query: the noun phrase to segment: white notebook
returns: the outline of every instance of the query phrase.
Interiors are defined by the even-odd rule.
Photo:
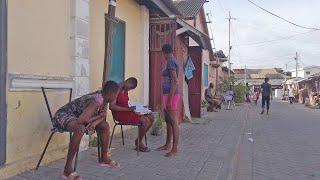
[[[144,115],[145,114],[151,114],[152,112],[151,110],[145,107],[144,106],[142,103],[138,102],[130,102],[128,103],[129,107],[135,106],[135,108],[136,106],[135,113]]]

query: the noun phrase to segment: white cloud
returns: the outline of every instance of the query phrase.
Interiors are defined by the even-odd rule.
[[[215,0],[206,4],[206,11],[212,13],[214,22],[212,25],[216,48],[221,49],[227,54],[228,46],[228,31],[227,12],[230,10],[232,14],[237,20],[232,21],[231,45],[234,45],[231,52],[231,59],[235,66],[240,66],[271,67],[275,66],[284,67],[285,63],[292,61],[296,51],[298,52],[301,60],[301,65],[320,65],[320,31],[305,33],[311,30],[298,28],[264,12],[250,4],[247,0]],[[320,23],[319,19],[320,13],[319,9],[320,5],[320,0],[310,0],[306,1],[302,0],[267,0],[269,1],[254,0],[255,2],[269,10],[278,14],[287,19],[304,26],[320,28]],[[253,43],[283,39],[285,40],[253,45]],[[297,35],[290,38],[285,38],[292,35]]]

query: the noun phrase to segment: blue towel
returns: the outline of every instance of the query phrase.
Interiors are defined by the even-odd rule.
[[[185,68],[185,75],[187,80],[189,80],[193,78],[193,72],[195,69],[195,67],[193,63],[191,58],[189,57],[186,63]]]

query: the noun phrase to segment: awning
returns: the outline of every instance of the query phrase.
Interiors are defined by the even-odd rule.
[[[176,35],[179,35],[185,33],[187,34],[203,48],[212,51],[211,45],[211,41],[209,36],[196,29],[196,28],[192,26],[185,21],[178,17],[182,14],[177,10],[175,6],[171,0],[135,0],[140,4],[148,5],[152,4],[155,5],[164,13],[169,17],[172,18],[176,18],[176,22],[182,27],[179,29],[177,29]]]
[[[203,48],[206,49],[211,49],[211,41],[209,36],[203,33],[185,21],[179,18],[177,18],[176,21],[180,26],[183,26],[179,29],[177,29],[176,34],[177,35],[179,35],[185,33],[187,34]]]

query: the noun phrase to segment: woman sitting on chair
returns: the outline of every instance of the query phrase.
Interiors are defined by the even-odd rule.
[[[139,139],[139,151],[144,152],[150,152],[150,149],[143,144],[142,140],[145,135],[151,127],[154,119],[152,115],[140,115],[135,113],[135,107],[129,107],[129,99],[128,92],[136,88],[137,86],[137,79],[132,77],[131,77],[126,80],[120,84],[120,91],[117,97],[116,101],[110,103],[109,108],[112,111],[113,117],[116,121],[121,123],[128,124],[142,124],[142,126],[139,126]],[[138,139],[136,139],[135,141],[136,151],[137,149],[138,143]]]

